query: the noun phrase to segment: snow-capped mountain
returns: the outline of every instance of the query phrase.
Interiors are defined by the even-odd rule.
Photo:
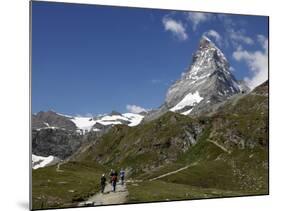
[[[88,131],[99,131],[109,126],[120,124],[125,124],[131,127],[136,126],[141,122],[144,116],[139,114],[127,113],[122,114],[115,112],[111,112],[113,113],[99,116],[93,118],[87,117],[74,117],[70,118],[71,121],[75,123],[75,124],[78,129],[79,130],[83,132]]]
[[[55,163],[59,159],[64,160],[70,156],[80,148],[82,144],[89,141],[94,142],[102,135],[108,131],[112,126],[120,124],[127,125],[131,127],[136,126],[141,122],[144,116],[139,114],[127,113],[122,114],[117,112],[112,112],[109,114],[100,115],[95,117],[91,117],[71,116],[58,113],[52,111],[42,112],[44,111],[32,115],[32,154],[33,168],[35,169],[47,166]]]
[[[229,64],[226,58],[220,49],[209,39],[205,36],[202,36],[198,49],[193,56],[191,65],[186,72],[182,75],[181,79],[175,82],[168,90],[166,95],[165,104],[170,111],[179,112],[183,114],[195,114],[202,111],[209,106],[225,100],[235,94],[242,92],[242,88],[246,85],[240,86],[240,85],[231,72]]]
[[[71,116],[53,112],[55,111],[49,111],[45,112],[41,112],[32,115],[32,128],[37,130],[46,129],[61,129],[65,130],[76,131],[83,134],[87,131],[100,131],[113,125],[119,124],[123,124],[127,125],[131,127],[138,125],[142,120],[144,116],[140,114],[126,113],[122,114],[114,111],[109,114],[99,115],[94,117]]]

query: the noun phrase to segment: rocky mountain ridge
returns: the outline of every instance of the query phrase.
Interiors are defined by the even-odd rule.
[[[112,126],[122,124],[132,127],[137,126],[141,121],[144,115],[128,113],[122,114],[114,111],[109,114],[100,115],[95,117],[85,117],[64,115],[53,111],[42,112],[42,111],[32,115],[32,153],[34,154],[34,158],[54,156],[63,160],[75,153],[82,144],[86,143],[90,140],[93,142],[96,138],[107,132]]]
[[[107,128],[117,124],[124,124],[130,126],[135,126],[139,124],[145,115],[145,114],[124,113],[124,114],[114,111],[108,114],[105,114],[92,117],[75,116],[71,116],[58,113],[54,111],[41,111],[36,114],[32,114],[32,129],[36,130],[47,129],[59,129],[71,131],[75,131],[81,133],[93,131],[97,132],[104,128]]]

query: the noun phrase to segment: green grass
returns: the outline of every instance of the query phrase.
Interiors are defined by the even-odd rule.
[[[244,194],[237,191],[231,191],[221,190],[213,188],[204,188],[183,184],[179,184],[171,183],[159,180],[149,182],[149,181],[140,183],[130,184],[127,185],[129,193],[129,197],[128,201],[129,203],[140,202],[166,201],[175,200],[184,200],[204,198],[220,197],[233,196],[240,196]]]
[[[268,194],[268,162],[267,160],[268,152],[265,148],[258,146],[252,149],[247,149],[241,150],[239,149],[233,150],[230,155],[212,143],[208,142],[207,135],[209,133],[207,129],[201,137],[197,144],[190,149],[185,154],[181,156],[177,162],[168,164],[161,167],[137,176],[136,179],[142,179],[147,180],[179,169],[187,165],[196,163],[196,165],[189,167],[189,168],[171,175],[158,179],[164,182],[180,185],[187,185],[195,187],[199,189],[212,188],[227,192],[238,192],[242,195],[261,194]]]
[[[194,127],[199,125],[199,121],[182,115],[171,112],[169,112],[156,120],[131,128],[127,126],[121,125],[114,126],[111,130],[100,138],[94,146],[88,148],[83,154],[78,156],[78,160],[98,160],[103,165],[105,165],[111,168],[130,168],[134,170],[133,174],[137,174],[142,173],[142,170],[148,166],[160,166],[168,160],[177,160],[182,153],[183,143],[182,139],[186,138],[185,135],[187,131],[191,134],[195,136]]]
[[[218,156],[217,159],[211,160],[204,160],[200,161],[195,165],[189,168],[174,174],[161,178],[161,180],[172,183],[185,184],[205,188],[215,188],[225,190],[240,191],[245,193],[262,194],[268,193],[268,174],[267,151],[260,148],[254,148],[256,149],[241,150],[237,150],[229,154],[223,153]],[[158,175],[154,173],[153,177]],[[163,173],[162,171],[159,175]]]
[[[32,171],[32,201],[33,209],[64,207],[75,206],[80,201],[84,200],[99,190],[99,180],[102,173],[106,171],[104,168],[92,162],[90,163],[86,163],[70,162],[60,166],[60,170],[64,172],[56,172],[56,166],[52,166],[35,170]]]
[[[210,132],[210,128],[206,128],[205,130],[198,139],[197,143],[193,146],[186,152],[179,155],[177,160],[174,162],[166,164],[143,174],[137,176],[136,178],[139,179],[143,178],[144,179],[149,179],[165,174],[169,172],[174,171],[185,166],[192,164],[196,162],[203,161],[212,160],[216,159],[219,155],[225,153],[225,152],[213,144],[214,143],[207,142]]]
[[[173,164],[169,164],[150,172],[138,176],[136,179],[142,179],[145,181],[134,184],[128,184],[129,196],[129,202],[138,202],[161,201],[172,200],[193,199],[219,197],[253,195],[261,195],[268,194],[268,172],[266,160],[267,160],[267,152],[262,149],[256,148],[258,149],[246,150],[243,151],[239,150],[232,152],[232,154],[222,153],[216,159],[202,160],[196,165],[181,171],[153,181],[148,181],[150,179],[178,169],[184,166],[183,161]],[[198,152],[195,146],[194,148],[194,153]]]

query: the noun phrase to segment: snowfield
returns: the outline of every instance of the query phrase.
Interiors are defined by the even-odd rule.
[[[193,105],[197,104],[203,100],[204,98],[201,97],[198,91],[194,92],[196,93],[190,93],[185,96],[178,104],[169,110],[174,112],[182,109],[187,106],[195,106]],[[189,114],[191,111],[192,110],[189,110]]]
[[[142,120],[145,117],[139,114],[127,113],[123,113],[125,114],[117,115],[108,115],[102,116],[97,119],[95,119],[88,117],[72,117],[70,120],[75,123],[76,126],[80,129],[84,131],[89,131],[93,128],[95,131],[95,128],[92,127],[97,123],[104,125],[104,126],[111,125],[123,124],[122,121],[126,121],[129,122],[128,126],[133,127],[133,126],[137,126]]]
[[[59,162],[59,159],[53,156],[43,157],[44,156],[39,156],[32,154],[32,168],[35,169],[41,168],[51,164],[52,162],[53,164],[56,163],[58,160]]]
[[[127,113],[123,113],[125,114],[121,114],[128,119],[129,119],[130,123],[131,122],[128,126],[133,127],[133,126],[137,126],[139,123],[140,125],[140,123],[144,117],[145,116],[143,116],[139,114]]]
[[[95,121],[91,121],[92,118],[86,117],[72,117],[71,120],[77,127],[78,128],[84,131],[87,130],[89,131],[96,122]]]

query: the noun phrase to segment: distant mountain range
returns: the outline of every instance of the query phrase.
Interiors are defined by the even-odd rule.
[[[51,162],[52,159],[46,158],[50,156],[54,156],[55,160],[65,159],[75,152],[81,145],[83,143],[87,141],[88,137],[96,137],[103,134],[114,125],[123,124],[132,127],[138,125],[142,120],[145,114],[145,113],[140,114],[126,113],[123,114],[113,111],[111,113],[94,117],[77,117],[62,114],[51,111],[44,112],[42,111],[32,115],[32,151],[34,155],[34,164],[36,161],[38,165],[34,165],[34,168],[45,166],[41,164],[49,165],[49,162],[44,162],[39,165],[37,157],[40,156],[40,161],[44,159]]]
[[[42,111],[32,115],[32,128],[37,130],[54,128],[61,129],[83,133],[93,131],[99,131],[101,130],[117,124],[124,124],[130,126],[135,126],[139,124],[142,120],[145,114],[144,113],[140,114],[126,113],[122,114],[115,111],[110,112],[112,113],[97,116],[95,117],[91,117],[71,116],[58,113],[53,111],[49,111],[45,112]]]

